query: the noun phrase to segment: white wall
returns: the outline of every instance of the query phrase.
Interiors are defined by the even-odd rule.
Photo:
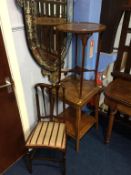
[[[35,109],[35,105],[33,89],[34,84],[38,82],[44,82],[48,80],[44,78],[43,78],[41,74],[40,69],[36,64],[31,57],[26,44],[23,25],[23,21],[22,18],[21,13],[15,3],[15,0],[3,0],[5,1],[1,1],[0,10],[0,18],[3,36],[6,50],[11,72],[15,85],[15,91],[17,99],[17,101],[20,113],[22,124],[25,136],[26,138],[30,129],[34,124],[36,120]]]
[[[46,78],[41,75],[41,70],[37,64],[35,63],[30,54],[27,47],[25,36],[24,26],[22,17],[21,8],[16,4],[16,0],[3,0],[2,2],[1,0],[0,11],[0,18],[5,45],[8,59],[11,71],[12,76],[15,84],[15,91],[17,99],[17,101],[20,113],[22,124],[25,136],[25,139],[28,135],[29,131],[33,126],[36,120],[36,109],[34,93],[34,87],[33,89],[34,84],[35,84],[39,82],[48,82],[47,77]],[[72,47],[70,47],[70,50],[66,60],[65,65],[66,66],[70,67],[71,65],[71,51]]]
[[[31,56],[28,50],[25,38],[24,31],[25,30],[16,30],[12,32],[17,56],[18,60],[19,69],[21,77],[22,84],[24,92],[26,106],[27,108],[29,124],[31,127],[33,126],[36,119],[35,99],[34,92],[34,84],[38,83],[39,82],[43,82],[47,81],[44,77],[43,78],[41,74],[41,70],[39,67],[34,61]]]

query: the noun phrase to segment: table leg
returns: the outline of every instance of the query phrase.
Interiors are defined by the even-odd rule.
[[[98,129],[98,123],[99,121],[98,120],[99,116],[98,118],[99,114],[99,103],[100,93],[98,93],[95,97],[95,115],[96,125],[96,129]]]
[[[78,152],[79,151],[80,137],[80,128],[81,114],[81,109],[80,108],[76,108],[76,151]]]
[[[114,121],[115,115],[117,111],[118,110],[115,110],[111,109],[109,117],[109,121],[108,125],[105,139],[105,143],[109,143],[111,138],[112,130]]]
[[[81,70],[82,68],[81,72],[80,85],[80,91],[79,98],[82,98],[82,93],[83,85],[84,71],[85,57],[85,51],[87,43],[88,40],[91,35],[89,34],[85,35],[80,35],[80,36],[82,43],[82,61]]]

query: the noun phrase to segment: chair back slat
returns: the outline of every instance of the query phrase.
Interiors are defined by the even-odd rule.
[[[123,11],[123,15],[124,15],[122,27],[121,32],[119,43],[118,50],[117,59],[114,65],[113,71],[112,75],[116,78],[118,77],[120,78],[124,78],[124,80],[127,76],[127,79],[131,79],[130,76],[131,78],[131,39],[130,35],[131,31],[130,25],[131,19],[131,7],[127,9],[124,9]],[[129,40],[129,45],[127,45],[127,40]]]
[[[54,3],[50,3],[50,15],[53,16],[54,16]]]
[[[54,105],[55,100],[54,99],[53,93],[51,88],[48,89],[49,101],[49,111],[50,109],[49,114],[51,121],[53,119],[53,115]]]
[[[129,11],[126,11],[124,15],[123,23],[122,28],[120,39],[119,43],[118,52],[117,61],[116,61],[114,66],[115,72],[116,70],[120,71],[121,67],[122,57],[123,59],[123,54],[125,50],[125,45],[128,29],[129,23],[130,15]]]
[[[56,16],[59,17],[60,17],[60,4],[58,4],[56,10]]]
[[[131,68],[131,41],[130,43],[130,47],[128,49],[128,53],[126,62],[125,67],[125,68],[124,72],[128,74],[130,74]]]
[[[44,90],[42,89],[43,102],[44,107],[45,111],[45,116],[47,116],[46,104],[45,93],[44,95]]]
[[[36,96],[37,112],[38,116],[38,120],[44,119],[48,119],[48,120],[52,121],[61,113],[63,113],[63,121],[64,119],[65,102],[64,100],[60,101],[59,98],[60,95],[63,100],[65,95],[64,96],[65,91],[63,86],[61,85],[50,85],[42,83],[35,85]]]
[[[58,89],[56,92],[56,114],[58,117],[58,104],[59,106],[58,101]]]
[[[62,18],[66,18],[66,11],[67,7],[66,7],[67,5],[65,0],[56,1],[52,0],[48,1],[49,0],[40,0],[36,1],[37,5],[36,3],[37,11],[37,15],[38,17],[42,16],[51,17]]]
[[[38,90],[36,86],[35,89],[36,93],[35,91],[36,98],[36,102],[37,112],[38,119],[39,121],[41,117],[40,112],[40,106],[39,99]]]
[[[128,33],[131,33],[131,28],[128,28]]]

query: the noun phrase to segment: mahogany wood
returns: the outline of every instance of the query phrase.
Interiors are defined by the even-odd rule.
[[[83,97],[79,98],[79,92],[78,94],[80,87],[80,78],[78,77],[76,77],[72,75],[73,76],[68,76],[68,77],[62,80],[62,82],[66,90],[65,93],[65,102],[69,104],[74,107],[78,107],[82,108],[87,103],[91,100],[91,98],[101,91],[101,87],[97,86],[94,80],[83,80],[83,83],[82,96]]]
[[[82,53],[81,60],[82,58],[81,68],[81,72],[80,77],[81,75],[80,83],[80,87],[79,98],[83,97],[82,96],[83,82],[84,67],[85,61],[85,50],[87,43],[88,40],[92,34],[96,32],[100,33],[104,31],[106,27],[105,26],[105,25],[93,23],[89,23],[83,22],[84,23],[80,22],[82,23],[71,23],[61,24],[56,27],[57,30],[61,32],[65,32],[65,33],[69,32],[73,34],[75,34],[76,40],[76,53],[75,62],[76,64],[77,62],[77,42],[78,36],[81,40],[82,44]],[[100,50],[98,50],[98,52],[96,62],[96,66],[94,70],[90,70],[95,72],[95,81],[96,79],[98,66],[99,58],[99,54]],[[76,67],[68,71],[75,71],[76,74],[77,70],[77,63],[76,66]],[[100,41],[100,38],[99,39]],[[98,47],[99,49],[99,46]]]
[[[95,69],[89,70],[84,68],[85,60],[85,50],[87,43],[87,42],[91,35],[95,32],[101,33],[105,30],[105,26],[101,24],[89,23],[68,23],[60,25],[59,24],[56,28],[56,29],[61,32],[68,33],[68,32],[74,34],[76,41],[75,62],[76,64],[74,68],[67,70],[62,70],[60,71],[65,73],[72,72],[76,74],[73,76],[69,76],[63,80],[62,81],[66,89],[65,95],[65,99],[66,103],[70,105],[72,107],[66,110],[66,114],[67,133],[76,140],[76,150],[79,151],[79,146],[80,140],[89,129],[95,124],[98,129],[98,105],[99,97],[101,90],[101,88],[97,86],[96,82],[97,70],[98,72],[99,57],[100,47],[98,46],[98,50],[97,59]],[[90,102],[92,98],[94,98],[95,104],[95,116],[87,116],[87,114],[82,112],[82,108],[89,102]],[[78,43],[77,45],[78,39],[79,37],[80,39],[82,44],[81,67],[77,65],[78,61],[77,55]],[[94,72],[95,78],[95,80],[91,81],[84,80],[84,72],[88,72],[89,71]],[[100,43],[100,36],[99,38],[99,45]]]
[[[59,24],[61,25],[57,26],[57,30],[64,32],[67,32],[76,33],[80,35],[81,34],[87,34],[91,33],[91,34],[95,32],[100,32],[104,31],[106,27],[105,26],[105,25],[93,23],[83,22],[79,22],[81,23],[71,23]]]
[[[67,129],[67,134],[75,139],[77,139],[78,136],[79,140],[83,137],[86,132],[96,123],[96,118],[92,116],[87,115],[87,113],[80,110],[78,110],[72,107],[70,107],[66,109],[65,112],[66,121]],[[79,115],[78,117],[81,116],[81,117],[80,121],[76,121],[76,111]],[[76,136],[76,131],[80,131],[77,134]],[[79,128],[78,130],[76,126],[80,127]],[[79,113],[80,111],[80,114]]]
[[[122,12],[123,14],[124,12],[124,18],[121,33],[119,45],[118,49],[118,53],[116,62],[115,62],[113,71],[112,75],[114,76],[114,80],[108,85],[105,91],[105,102],[109,107],[110,109],[109,122],[105,139],[105,142],[108,143],[110,142],[113,124],[115,116],[118,110],[119,111],[130,116],[131,116],[131,38],[129,42],[130,42],[129,46],[126,46],[125,48],[126,40],[128,35],[127,35],[130,31],[129,24],[131,16],[131,6],[126,6]],[[122,65],[124,57],[123,55],[126,51],[126,54],[127,52],[125,62],[123,67]]]
[[[79,149],[80,140],[91,127],[95,124],[97,129],[98,127],[98,115],[99,97],[102,89],[96,85],[95,81],[85,80],[83,80],[83,85],[82,96],[80,99],[79,96],[80,82],[80,78],[76,78],[75,76],[70,76],[66,78],[61,82],[63,83],[66,90],[65,93],[65,102],[71,106],[71,108],[67,109],[65,113],[66,119],[67,129],[67,133],[76,140],[76,149],[78,153]],[[86,113],[82,112],[83,107],[89,103],[94,97],[95,113],[95,115],[93,116],[89,116]]]

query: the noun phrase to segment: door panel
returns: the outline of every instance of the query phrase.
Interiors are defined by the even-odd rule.
[[[2,172],[7,168],[22,155],[24,154],[25,149],[24,145],[25,145],[24,141],[24,137],[20,118],[16,101],[15,96],[13,89],[13,85],[10,85],[10,83],[13,84],[11,80],[12,80],[6,55],[2,36],[1,29],[0,30],[0,173]]]

